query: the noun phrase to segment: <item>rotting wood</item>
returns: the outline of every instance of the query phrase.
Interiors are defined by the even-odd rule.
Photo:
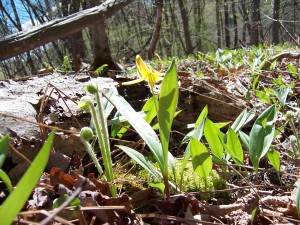
[[[293,52],[287,51],[289,52],[283,52],[276,55],[272,57],[268,60],[266,62],[262,68],[262,70],[266,70],[269,69],[269,68],[274,61],[276,61],[281,60],[285,58],[292,59],[300,59],[300,52]]]
[[[105,20],[113,15],[122,8],[129,4],[134,0],[108,0],[98,6],[93,7],[60,19],[53,20],[44,24],[34,27],[28,31],[24,31],[20,32],[7,36],[3,37],[0,41],[0,60],[4,60],[23,53],[47,43],[68,36],[77,32],[83,29],[83,28],[91,26]]]

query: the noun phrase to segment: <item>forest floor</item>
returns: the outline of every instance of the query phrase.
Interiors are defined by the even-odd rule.
[[[275,104],[278,109],[278,117],[274,123],[277,133],[272,142],[272,150],[279,152],[279,171],[274,166],[274,161],[265,155],[260,161],[257,175],[251,161],[249,153],[244,148],[244,160],[239,166],[229,159],[226,166],[214,163],[210,178],[209,185],[203,185],[203,180],[192,170],[192,166],[187,167],[182,192],[172,190],[170,200],[166,201],[158,188],[148,186],[154,180],[113,145],[124,142],[147,156],[149,152],[138,135],[131,131],[121,139],[111,138],[112,159],[114,163],[115,183],[118,189],[118,197],[112,199],[108,183],[103,183],[79,138],[79,131],[81,127],[89,125],[90,115],[81,111],[76,107],[80,97],[84,95],[83,87],[89,82],[97,83],[104,92],[115,88],[139,111],[150,94],[147,84],[143,83],[130,87],[122,87],[121,82],[128,79],[114,74],[113,78],[92,77],[87,73],[81,73],[65,76],[56,73],[14,80],[0,80],[0,124],[0,134],[10,133],[10,150],[2,169],[10,175],[14,185],[20,179],[28,166],[38,152],[52,127],[61,128],[57,132],[47,167],[24,207],[15,220],[14,224],[205,224],[300,224],[296,204],[298,185],[300,159],[297,147],[289,140],[292,134],[299,140],[300,109],[299,104],[300,87],[299,74],[299,52],[286,52],[263,63],[250,66],[230,64],[229,60],[215,61],[205,58],[177,60],[180,95],[178,107],[183,112],[176,118],[172,129],[170,151],[178,161],[182,159],[186,145],[180,142],[190,130],[186,128],[188,124],[194,123],[204,106],[208,105],[208,117],[215,122],[233,122],[244,109],[256,108],[256,116],[242,129],[246,133],[250,132],[257,117],[270,105]],[[5,184],[0,183],[0,202],[3,203],[8,195]],[[293,112],[292,125],[286,118],[287,111]],[[224,126],[221,131],[226,132],[229,126]],[[229,53],[224,52],[224,58],[229,57]],[[70,204],[64,205],[68,198]],[[203,143],[207,144],[204,138]]]

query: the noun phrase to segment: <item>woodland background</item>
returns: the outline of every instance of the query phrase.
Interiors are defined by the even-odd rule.
[[[115,61],[125,63],[131,62],[137,53],[144,57],[150,59],[154,58],[154,53],[158,53],[163,59],[173,56],[184,57],[192,54],[196,55],[200,52],[205,53],[209,51],[214,51],[218,48],[237,48],[249,45],[270,44],[290,42],[298,43],[300,11],[300,0],[216,0],[212,1],[194,0],[123,0],[130,5],[118,8],[118,12],[103,22],[96,23],[92,20],[91,25],[69,36],[57,39],[19,55],[1,58],[0,67],[0,78],[11,78],[36,74],[38,70],[49,65],[55,68],[62,66],[64,58],[67,55],[72,63],[73,70],[80,71],[83,61],[92,64],[94,70],[106,62],[113,70]],[[89,8],[99,5],[103,1],[93,0],[0,0],[0,55],[6,53],[3,49],[5,40],[12,34],[29,30],[36,26],[77,13]],[[65,31],[61,28],[60,33]]]

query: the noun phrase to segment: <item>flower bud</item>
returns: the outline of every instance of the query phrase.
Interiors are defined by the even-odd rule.
[[[290,135],[289,138],[291,145],[296,145],[297,141],[297,139],[294,135]]]
[[[83,127],[80,132],[80,136],[82,140],[87,141],[87,142],[91,140],[93,136],[93,130],[92,132],[91,128],[87,127]]]
[[[98,86],[96,84],[90,83],[88,84],[86,85],[88,86],[85,86],[84,90],[91,94],[96,94],[98,91]]]
[[[286,115],[285,113],[285,118],[288,120],[290,120],[294,118],[294,113],[291,111],[287,111]]]
[[[79,105],[78,103],[78,108],[79,108],[87,112],[90,112],[91,108],[89,107],[93,106],[94,102],[93,104],[93,99],[89,96],[83,96],[80,100]]]

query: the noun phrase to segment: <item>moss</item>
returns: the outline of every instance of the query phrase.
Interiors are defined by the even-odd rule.
[[[146,188],[149,182],[159,182],[151,174],[140,166],[132,161],[126,166],[127,170],[122,172],[119,169],[115,177],[119,181],[117,186],[127,192],[130,192]],[[183,177],[182,188],[182,192],[188,193],[191,192],[205,192],[205,181],[196,174],[193,169],[192,163],[188,162],[186,166],[185,171]],[[208,178],[207,185],[207,191],[221,190],[226,188],[226,182],[220,176],[216,170],[212,170]],[[179,184],[180,173],[182,162],[181,164],[181,160],[176,160],[175,171],[176,182],[170,168],[169,171],[170,181],[174,183],[177,187]],[[229,197],[228,194],[209,194],[209,197]],[[152,164],[159,170],[157,162]],[[174,195],[176,190],[172,190]],[[131,168],[128,174],[127,171]]]

